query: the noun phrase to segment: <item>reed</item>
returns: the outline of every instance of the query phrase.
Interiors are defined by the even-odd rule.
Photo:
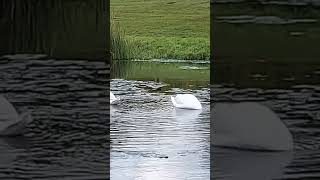
[[[25,1],[17,0],[2,0],[0,3],[0,31],[1,37],[0,50],[0,54],[32,53],[36,53],[46,54],[56,59],[86,59],[99,60],[105,58],[106,41],[100,37],[105,37],[106,33],[106,23],[103,23],[104,15],[104,0],[94,0],[90,1],[82,0],[30,0]]]
[[[111,30],[111,47],[112,59],[115,60],[131,60],[133,57],[132,46],[129,41],[129,40],[125,38],[125,33],[123,29],[121,28],[120,27],[119,22],[117,22],[115,17],[113,14],[111,17],[111,24],[110,22]]]

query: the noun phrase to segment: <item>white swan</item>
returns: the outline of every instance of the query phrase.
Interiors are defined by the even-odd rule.
[[[111,105],[116,104],[118,103],[120,99],[118,98],[110,91],[110,104],[113,104]]]
[[[176,108],[188,109],[192,109],[197,110],[202,109],[202,106],[198,99],[193,95],[191,94],[179,94],[175,97],[171,96],[171,100],[173,104]]]
[[[30,112],[26,112],[22,114],[19,116],[17,112],[10,102],[8,102],[7,99],[0,95],[0,136],[13,136],[22,135],[26,130],[26,125],[30,123],[32,121],[31,114]]]
[[[218,103],[213,106],[212,113],[213,122],[211,124],[213,131],[211,135],[213,145],[227,147],[256,150],[279,151],[293,150],[293,142],[292,137],[289,131],[276,114],[267,107],[257,103],[249,102],[245,102],[243,103]]]

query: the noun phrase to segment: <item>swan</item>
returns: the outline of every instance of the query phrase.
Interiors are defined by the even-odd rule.
[[[8,100],[4,97],[0,95],[0,136],[13,136],[22,135],[26,130],[26,125],[30,123],[32,121],[31,114],[29,111],[22,113],[24,114],[18,115],[18,114],[16,110]]]
[[[120,99],[118,98],[110,91],[110,103],[111,105],[116,104],[118,103]]]
[[[213,145],[218,146],[253,150],[272,151],[289,151],[293,149],[293,142],[292,135],[276,114],[271,110],[265,106],[254,102],[243,102],[241,103],[217,103],[213,106],[212,113],[213,122],[211,125],[214,133],[211,133],[212,143]]]
[[[202,109],[202,106],[198,99],[195,96],[191,94],[179,94],[175,97],[171,96],[171,100],[173,104],[176,108],[186,109],[190,109],[197,110]]]

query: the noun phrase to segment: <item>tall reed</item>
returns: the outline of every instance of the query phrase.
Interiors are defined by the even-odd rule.
[[[133,52],[129,41],[125,38],[125,34],[124,30],[120,28],[119,22],[117,22],[115,17],[113,14],[111,17],[111,24],[110,22],[111,30],[111,45],[112,59],[115,60],[129,60],[133,58]]]

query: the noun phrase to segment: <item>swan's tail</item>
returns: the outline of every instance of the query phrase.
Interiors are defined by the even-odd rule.
[[[174,106],[177,107],[177,104],[174,97],[172,96],[171,95],[171,100]]]

